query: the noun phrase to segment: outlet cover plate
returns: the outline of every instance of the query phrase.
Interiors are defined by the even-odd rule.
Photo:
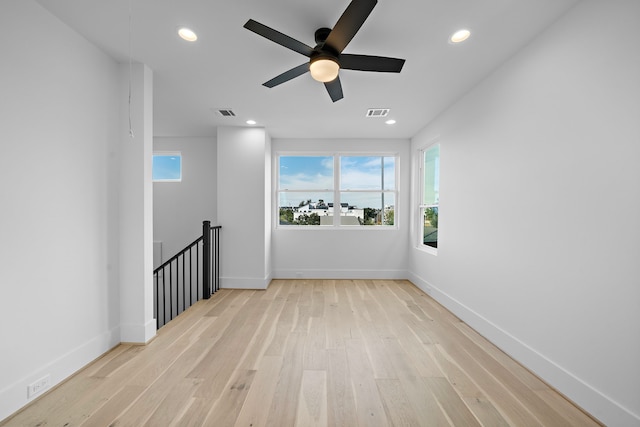
[[[28,385],[28,391],[27,389],[28,398],[31,398],[35,396],[40,394],[46,390],[51,387],[51,377],[49,374],[41,378]]]

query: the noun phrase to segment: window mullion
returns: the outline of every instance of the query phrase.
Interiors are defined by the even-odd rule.
[[[340,224],[341,205],[340,194],[340,157],[339,155],[334,155],[334,207],[333,222],[333,226],[339,226]]]

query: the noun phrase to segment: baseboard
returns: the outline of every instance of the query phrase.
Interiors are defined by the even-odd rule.
[[[220,289],[241,289],[260,290],[264,290],[268,288],[268,286],[272,279],[272,275],[270,274],[262,278],[233,277],[220,277]]]
[[[37,399],[75,373],[116,346],[120,343],[120,327],[105,332],[72,350],[18,381],[1,390],[0,391],[0,421],[10,416],[28,404]],[[50,385],[43,392],[29,398],[26,393],[28,385],[46,376],[50,376]]]
[[[120,327],[120,341],[122,342],[133,343],[143,345],[152,340],[155,336],[157,331],[156,328],[156,319],[150,319],[144,324],[122,324]]]
[[[407,278],[407,270],[360,270],[352,269],[326,270],[304,269],[297,269],[293,270],[285,269],[275,270],[273,276],[277,279],[297,279],[301,278],[310,279],[367,279],[390,280],[402,280]]]
[[[408,279],[418,287],[494,344],[565,396],[594,417],[607,425],[614,426],[640,426],[640,417],[634,414],[613,400],[518,339],[467,306],[413,273],[409,271]]]

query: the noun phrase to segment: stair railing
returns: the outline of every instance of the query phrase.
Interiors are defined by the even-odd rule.
[[[162,264],[154,270],[154,307],[157,330],[201,299],[207,299],[220,288],[220,234],[221,226],[211,226],[210,221],[203,221],[202,235],[194,241]]]

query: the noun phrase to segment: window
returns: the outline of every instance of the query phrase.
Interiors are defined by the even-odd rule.
[[[277,195],[279,226],[395,226],[397,157],[393,155],[353,155],[278,155]]]
[[[166,153],[153,153],[152,174],[152,180],[155,182],[180,182],[182,178],[182,170],[181,153],[174,152],[172,153]]]
[[[440,144],[435,144],[421,151],[421,193],[419,209],[419,216],[420,224],[419,228],[421,244],[429,247],[438,248],[438,226],[439,204],[439,182],[440,160]]]

